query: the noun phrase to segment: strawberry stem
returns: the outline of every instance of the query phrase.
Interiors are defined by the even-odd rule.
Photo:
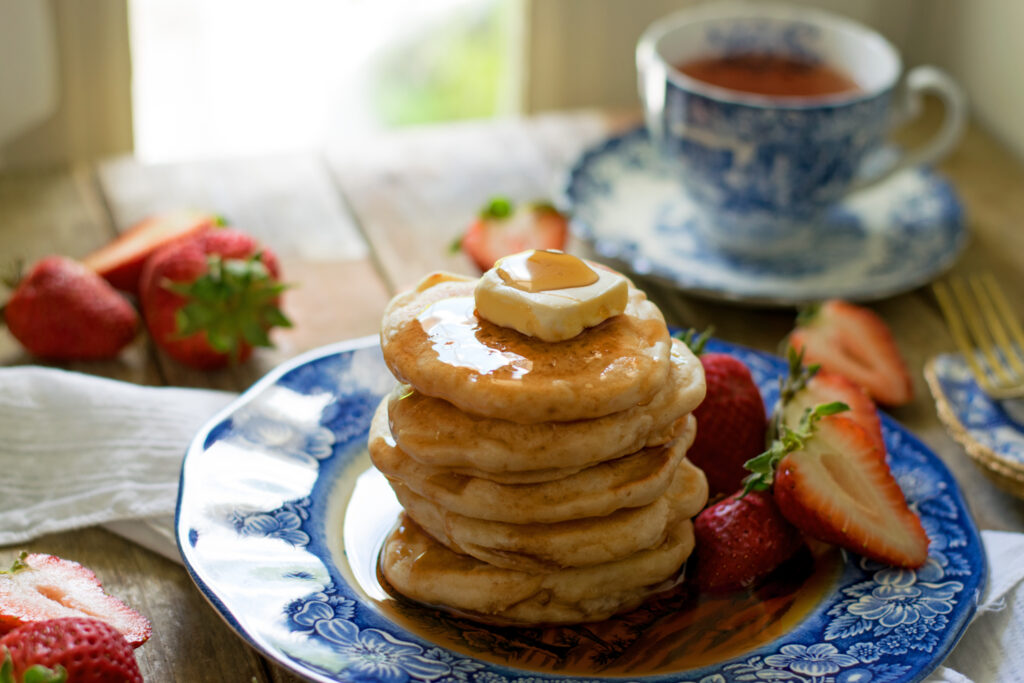
[[[795,430],[782,424],[781,432],[765,452],[747,461],[744,465],[751,473],[743,481],[743,495],[752,491],[766,491],[772,486],[778,463],[788,454],[803,448],[816,431],[817,422],[825,417],[849,410],[849,406],[842,402],[837,401],[808,408],[802,416]]]
[[[21,551],[8,570],[0,570],[0,574],[12,574],[29,568],[29,565],[25,561],[28,555],[28,551]]]
[[[22,673],[21,683],[65,683],[67,679],[67,671],[63,666],[59,665],[52,670],[36,663]],[[0,667],[0,683],[18,683],[14,677],[13,666],[13,660],[9,650],[5,646],[0,646],[0,650],[5,655]]]

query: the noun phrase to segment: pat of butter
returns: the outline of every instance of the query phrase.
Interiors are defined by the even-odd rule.
[[[628,281],[621,275],[608,270],[591,268],[586,262],[574,256],[553,250],[531,250],[500,259],[493,268],[485,273],[475,288],[475,305],[479,316],[493,323],[548,342],[562,341],[573,338],[583,331],[623,312],[628,300]]]

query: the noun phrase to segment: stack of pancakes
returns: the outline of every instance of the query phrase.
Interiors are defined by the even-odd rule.
[[[545,342],[481,319],[474,313],[474,280],[438,272],[390,302],[383,319],[381,339],[385,360],[401,384],[380,404],[371,427],[369,450],[374,464],[388,478],[406,514],[386,541],[381,560],[381,572],[395,590],[414,600],[463,612],[494,622],[527,624],[583,622],[602,619],[639,604],[646,596],[673,587],[693,546],[691,519],[708,499],[705,476],[684,457],[697,429],[691,412],[705,396],[702,364],[682,343],[672,340],[659,310],[631,285],[626,311],[564,342]]]

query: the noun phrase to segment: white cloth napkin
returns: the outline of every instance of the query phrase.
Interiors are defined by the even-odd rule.
[[[172,526],[181,462],[188,444],[200,427],[236,396],[232,393],[193,389],[144,387],[82,374],[37,367],[0,368],[0,547],[23,542],[47,533],[100,524],[180,563]],[[988,585],[977,614],[957,647],[926,683],[997,683],[1020,679],[1024,666],[1024,547],[1024,534],[983,530],[982,537],[990,568]]]
[[[20,543],[45,534],[99,524],[113,524],[113,530],[180,562],[173,534],[172,522],[182,459],[187,445],[201,426],[236,396],[227,392],[180,388],[146,387],[73,372],[33,366],[0,368],[0,546]]]

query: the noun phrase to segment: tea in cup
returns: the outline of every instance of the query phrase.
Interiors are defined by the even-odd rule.
[[[849,193],[883,181],[902,168],[935,162],[950,151],[963,132],[967,101],[956,83],[936,67],[914,67],[905,77],[905,96],[895,97],[903,73],[899,52],[880,34],[849,19],[825,11],[777,4],[721,3],[700,6],[673,14],[651,25],[639,40],[636,55],[640,93],[649,133],[694,204],[697,214],[696,228],[704,240],[719,250],[745,256],[790,256],[824,238],[823,212]],[[868,175],[866,160],[881,150],[894,123],[916,113],[924,92],[938,94],[946,108],[944,123],[938,133],[921,148],[903,154],[883,170]]]

